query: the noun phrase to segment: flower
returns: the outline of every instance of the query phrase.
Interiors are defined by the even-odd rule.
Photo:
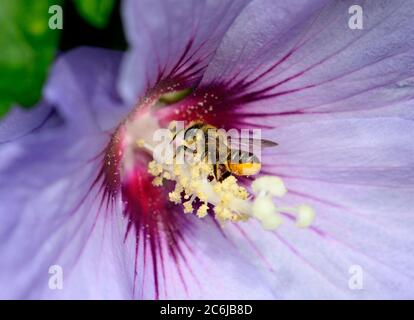
[[[62,55],[56,63],[44,92],[44,102],[28,114],[16,109],[0,125],[0,196],[1,266],[0,271],[1,297],[38,298],[240,298],[412,298],[413,260],[413,165],[414,161],[413,122],[413,4],[409,1],[368,1],[361,3],[365,13],[363,30],[348,29],[348,8],[355,3],[347,1],[207,1],[124,1],[123,12],[130,49],[126,54],[101,49],[81,48]],[[172,120],[201,120],[206,124],[227,128],[263,128],[263,137],[277,142],[278,146],[263,152],[261,163],[264,180],[244,181],[226,180],[211,187],[216,194],[244,201],[254,194],[257,199],[251,205],[254,218],[231,223],[233,205],[227,205],[222,198],[216,203],[217,215],[227,222],[224,227],[207,208],[213,202],[195,186],[187,187],[191,182],[199,182],[191,172],[192,181],[182,181],[183,175],[152,162],[152,155],[143,149],[156,129],[168,126]],[[63,290],[52,290],[49,271],[56,265],[63,269]],[[362,290],[353,290],[354,266],[359,266]],[[197,199],[180,197],[182,190],[197,193]],[[203,202],[195,214],[192,200]],[[281,213],[274,219],[267,219],[276,209]]]

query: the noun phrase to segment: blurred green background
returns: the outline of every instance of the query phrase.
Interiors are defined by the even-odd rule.
[[[0,0],[0,118],[5,116],[12,106],[18,105],[24,108],[34,107],[41,98],[42,88],[51,65],[57,56],[61,53],[79,46],[89,46],[109,48],[119,50],[125,50],[127,45],[124,37],[120,14],[120,1],[114,0]],[[58,18],[54,5],[60,6],[63,20],[63,29],[50,29],[48,20]]]

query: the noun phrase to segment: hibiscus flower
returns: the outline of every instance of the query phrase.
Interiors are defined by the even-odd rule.
[[[29,113],[16,108],[0,124],[0,258],[0,298],[216,299],[333,298],[413,298],[414,126],[413,122],[414,28],[414,3],[410,1],[357,1],[363,10],[363,29],[353,29],[348,27],[350,1],[275,0],[193,1],[157,0],[123,1],[123,18],[130,49],[125,53],[95,48],[80,48],[61,55],[54,66],[44,92],[44,100]],[[179,119],[188,124],[195,120],[220,128],[262,128],[262,137],[278,143],[276,147],[263,151],[260,174],[251,178],[223,180],[216,191],[231,198],[226,207],[208,196],[186,197],[193,190],[179,179],[183,172],[170,172],[156,163],[149,144],[154,133]],[[50,282],[56,268],[62,271],[62,285],[55,289]],[[236,202],[241,199],[248,208],[246,217],[238,214]],[[200,183],[196,175],[191,174],[192,182]]]

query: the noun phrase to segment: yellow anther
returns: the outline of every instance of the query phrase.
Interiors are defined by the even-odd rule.
[[[229,204],[230,200],[234,197],[231,194],[227,193],[222,193],[221,195],[221,199],[222,203],[226,205]]]
[[[161,186],[162,186],[163,182],[163,181],[162,177],[155,177],[152,182],[153,185],[158,187]]]
[[[164,171],[162,175],[163,177],[164,178],[168,180],[171,180],[171,175],[168,171]]]
[[[163,168],[162,165],[161,165],[155,161],[151,161],[148,165],[148,171],[151,175],[156,176],[157,176],[163,172]]]
[[[190,187],[194,190],[198,188],[200,183],[198,180],[192,180],[190,184]]]
[[[192,201],[190,200],[191,201],[187,201],[183,203],[184,211],[184,213],[189,213],[193,212],[193,210]]]
[[[197,194],[197,196],[201,201],[206,202],[208,200],[206,194],[201,191],[198,191]]]
[[[175,164],[173,168],[173,174],[177,176],[179,176],[181,173],[181,166],[176,164]]]
[[[200,172],[199,167],[196,167],[196,166],[192,168],[191,171],[191,177],[194,178],[194,179],[199,177],[200,176]]]
[[[219,194],[220,192],[221,194],[222,188],[222,184],[218,183],[216,183],[213,187],[214,191]]]
[[[249,195],[246,189],[242,187],[240,187],[238,191],[238,197],[241,199],[245,200],[247,199]]]
[[[179,176],[178,179],[179,183],[183,186],[184,189],[187,189],[189,185],[189,179],[186,177]]]
[[[219,220],[223,222],[231,219],[233,215],[230,209],[229,209],[225,207],[217,206],[215,212],[216,216]]]
[[[197,213],[196,213],[199,218],[203,218],[207,215],[208,207],[205,203],[201,205],[197,211]]]
[[[180,193],[178,193],[175,191],[169,193],[169,200],[174,203],[179,204],[181,203],[181,197]]]

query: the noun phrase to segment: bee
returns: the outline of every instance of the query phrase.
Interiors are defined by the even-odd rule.
[[[214,126],[197,121],[189,124],[184,130],[184,138],[185,144],[178,147],[177,150],[183,150],[190,152],[194,155],[198,153],[198,148],[192,148],[196,143],[196,135],[200,133],[203,135],[203,153],[200,158],[201,159],[208,157],[209,162],[213,167],[214,177],[219,183],[231,175],[242,176],[249,176],[257,174],[261,169],[261,163],[258,156],[251,152],[252,147],[264,148],[278,146],[275,142],[263,139],[241,139],[239,146],[244,145],[249,151],[243,150],[240,148],[232,148],[231,143],[231,138]],[[176,138],[178,132],[173,136],[172,141]]]

